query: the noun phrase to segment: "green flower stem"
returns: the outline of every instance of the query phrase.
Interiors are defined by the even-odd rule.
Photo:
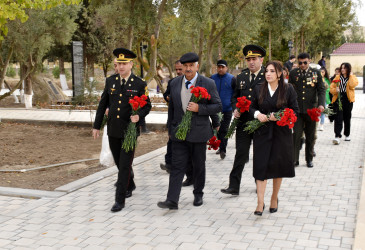
[[[193,112],[187,110],[182,119],[181,123],[178,125],[176,135],[175,135],[177,139],[181,140],[185,140],[187,135],[188,132],[189,134],[190,129],[192,116]]]
[[[232,137],[234,133],[239,122],[240,122],[238,118],[234,118],[230,125],[226,135],[225,138],[227,139]]]
[[[137,144],[137,130],[136,123],[130,122],[124,135],[124,141],[123,139],[122,149],[126,151],[125,152],[133,151],[135,148]],[[132,110],[132,116],[138,114],[137,111]]]

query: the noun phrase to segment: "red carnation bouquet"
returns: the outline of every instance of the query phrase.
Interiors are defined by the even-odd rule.
[[[242,113],[241,114],[249,110],[249,109],[251,102],[250,100],[249,100],[244,96],[237,98],[237,101],[236,105],[238,112]],[[234,118],[230,125],[230,126],[225,137],[226,139],[231,138],[234,132],[235,131],[239,121],[239,118]]]
[[[289,108],[285,108],[284,110],[281,110],[273,114],[277,120],[276,123],[279,126],[288,126],[290,130],[291,129],[293,128],[295,123],[297,120],[297,118],[293,110]],[[245,126],[244,131],[248,132],[249,134],[254,132],[260,127],[264,125],[266,123],[261,122],[257,119],[253,120],[246,123],[246,128]],[[269,118],[269,115],[266,116]]]
[[[124,136],[124,140],[122,145],[122,149],[123,149],[127,152],[134,150],[135,147],[137,143],[137,130],[136,123],[130,122]],[[146,95],[142,95],[141,97],[136,96],[128,101],[132,108],[132,113],[131,115],[133,116],[138,114],[138,110],[143,107],[147,104],[147,97]]]
[[[339,90],[338,95],[338,99],[337,97],[338,101],[339,109],[340,111],[344,110],[342,108],[341,95]],[[334,80],[331,82],[336,84],[336,87],[339,87],[340,83],[340,80],[338,79]]]
[[[219,146],[220,146],[221,140],[218,140],[216,136],[214,136],[207,142],[208,148],[208,150],[214,149],[212,150],[218,150]]]
[[[188,132],[190,131],[192,115],[194,113],[191,111],[187,110],[182,118],[182,122],[178,125],[176,135],[175,135],[177,139],[181,140],[185,140]],[[198,103],[201,99],[205,99],[210,100],[211,96],[208,94],[207,89],[206,89],[202,87],[193,87],[192,85],[191,90],[192,96],[190,101],[196,103]]]
[[[334,114],[333,110],[328,108],[325,108],[323,112],[321,112],[319,108],[313,108],[311,109],[307,109],[307,112],[313,122],[314,121],[319,122],[320,119],[318,118],[320,117],[322,113],[326,115],[330,116]]]

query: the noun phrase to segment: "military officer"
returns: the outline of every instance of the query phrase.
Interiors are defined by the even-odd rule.
[[[295,166],[299,166],[299,153],[301,145],[301,139],[303,131],[304,130],[306,140],[305,141],[306,146],[305,149],[305,157],[308,169],[313,167],[313,152],[315,141],[316,122],[311,120],[310,116],[308,115],[307,110],[318,106],[318,107],[322,112],[324,110],[325,102],[325,89],[320,72],[319,70],[309,67],[310,60],[308,53],[300,53],[298,57],[299,68],[293,69],[289,75],[289,83],[291,83],[296,91],[297,95],[297,100],[299,107],[299,112],[297,121],[294,127],[294,156]]]
[[[109,107],[109,113],[107,125],[108,136],[110,148],[112,152],[114,160],[118,168],[118,179],[116,185],[115,203],[111,209],[113,213],[121,210],[125,207],[125,202],[127,187],[130,186],[130,181],[134,185],[133,179],[131,177],[131,168],[134,155],[134,151],[127,152],[121,148],[124,139],[124,135],[130,122],[136,123],[137,128],[137,135],[139,135],[139,119],[145,117],[149,112],[151,108],[150,98],[147,98],[147,104],[142,108],[138,110],[138,115],[131,116],[132,109],[128,101],[135,96],[140,96],[144,94],[148,97],[147,85],[146,82],[132,73],[133,61],[136,56],[133,52],[123,48],[118,48],[113,51],[116,58],[118,73],[107,78],[104,90],[101,97],[97,111],[93,128],[93,135],[94,139],[99,137],[101,125],[106,108]]]
[[[245,97],[251,101],[254,88],[257,84],[261,84],[264,80],[264,68],[262,65],[266,53],[265,49],[257,45],[246,45],[243,49],[243,53],[248,66],[248,68],[244,69],[237,77],[236,87],[232,99],[232,106],[234,110],[233,116],[239,119],[239,123],[236,130],[236,152],[232,170],[229,177],[229,187],[221,190],[221,192],[226,194],[237,195],[239,194],[241,178],[245,163],[248,163],[250,146],[253,138],[253,135],[243,131],[246,122],[253,119],[248,112],[241,114],[236,110],[237,97],[247,96]]]

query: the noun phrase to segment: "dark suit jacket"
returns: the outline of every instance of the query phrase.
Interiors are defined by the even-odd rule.
[[[206,142],[213,136],[213,132],[211,124],[209,118],[210,115],[215,115],[222,110],[222,106],[221,101],[218,94],[215,83],[212,79],[199,75],[198,76],[195,85],[206,88],[208,92],[211,96],[211,100],[200,100],[198,104],[199,104],[199,111],[193,113],[190,132],[187,134],[186,141],[195,143],[199,143]],[[170,95],[170,100],[168,112],[169,135],[173,141],[180,141],[175,136],[177,128],[181,121],[184,114],[184,111],[182,106],[181,97],[181,88],[182,84],[183,76],[175,77],[171,82]]]
[[[299,67],[290,71],[289,77],[289,81],[293,86],[297,94],[297,100],[299,108],[299,113],[307,113],[307,109],[315,108],[320,105],[325,106],[325,95],[326,91],[325,86],[323,82],[321,74],[319,70],[309,67],[309,68],[305,75],[301,75]]]
[[[101,97],[97,111],[94,124],[94,129],[100,129],[106,108],[109,107],[109,112],[107,125],[108,131],[108,136],[118,138],[122,138],[127,127],[130,122],[130,117],[132,112],[131,105],[128,103],[131,98],[145,94],[147,86],[146,82],[132,73],[125,85],[122,87],[120,83],[120,74],[115,74],[107,78],[104,90]],[[142,108],[138,112],[140,119],[146,116],[149,112],[151,108],[150,100],[147,93],[147,104]],[[137,129],[137,133],[139,134],[139,129]],[[138,124],[137,122],[137,128],[139,128]]]
[[[253,100],[253,92],[256,85],[264,82],[265,78],[264,76],[265,70],[263,66],[251,85],[250,80],[250,76],[251,72],[248,68],[244,69],[241,74],[240,73],[237,77],[236,87],[231,101],[233,110],[236,109],[237,98],[239,97],[246,96],[247,99],[251,101]],[[250,116],[249,112],[244,112],[240,117],[240,125],[244,125],[247,121],[253,120],[254,119]]]

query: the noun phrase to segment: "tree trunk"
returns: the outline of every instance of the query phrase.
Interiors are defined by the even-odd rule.
[[[271,52],[272,54],[271,46],[272,42],[271,38],[272,40],[271,35],[271,30],[269,27],[269,50],[268,48],[269,52],[269,61],[271,61],[272,56]]]
[[[304,30],[302,27],[301,32],[301,51],[302,53],[306,51],[303,50],[305,50],[304,39]]]
[[[158,13],[155,25],[154,32],[154,33],[151,37],[151,45],[150,43],[151,53],[150,58],[149,69],[145,78],[146,78],[147,83],[148,82],[154,78],[156,74],[156,70],[157,52],[157,45],[159,37],[159,33],[161,24],[162,17],[164,13],[165,6],[167,2],[167,0],[162,0],[158,9]]]
[[[199,60],[198,62],[200,66],[201,64],[203,53],[204,37],[204,29],[202,28],[200,29],[199,40],[199,50],[198,52]]]
[[[0,91],[1,89],[4,85],[4,81],[7,69],[11,58],[13,53],[13,47],[9,47],[11,48],[9,49],[7,57],[3,65],[2,64],[2,68],[0,72]]]
[[[87,78],[88,80],[91,76],[92,77],[94,78],[94,59],[93,57],[89,57],[87,60],[88,74],[88,78]]]
[[[25,78],[24,82],[25,80],[25,85],[24,94],[28,95],[32,95],[32,83],[31,76],[29,75]]]
[[[134,18],[135,0],[131,0],[130,3],[130,10],[129,12],[130,16],[130,20],[132,20],[133,21],[129,24],[128,31],[128,37],[127,35],[128,43],[127,47],[130,51],[131,50],[133,45],[134,31],[134,21],[133,23]]]
[[[221,60],[222,58],[222,51],[221,40],[219,37],[218,42],[218,59]]]
[[[64,60],[61,56],[59,59],[59,64],[60,74],[65,74],[64,61]]]
[[[168,68],[170,78],[172,79],[173,77],[173,73],[171,68],[169,64],[164,60],[160,54],[158,54],[158,57],[161,62]]]

